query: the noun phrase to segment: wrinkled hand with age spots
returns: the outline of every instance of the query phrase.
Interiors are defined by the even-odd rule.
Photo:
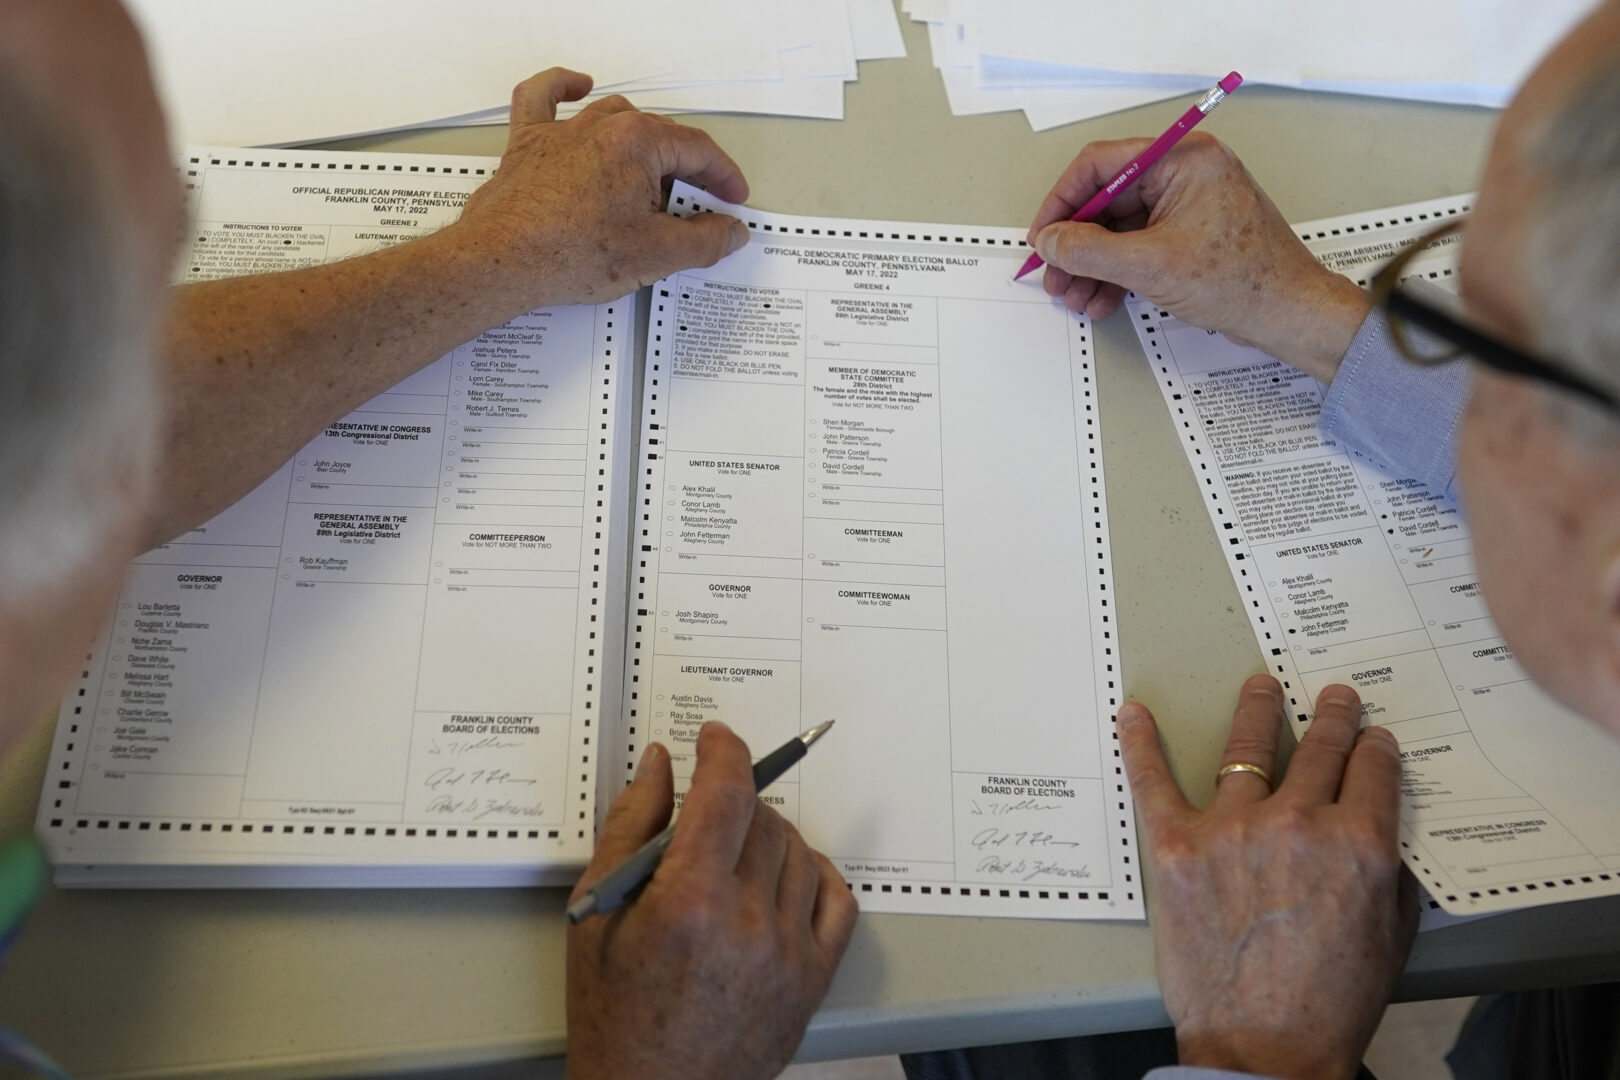
[[[810,849],[794,827],[755,796],[748,746],[722,724],[708,723],[699,732],[696,769],[672,841],[652,881],[632,903],[609,915],[592,917],[570,928],[568,942],[568,1077],[572,1080],[755,1080],[774,1077],[787,1065],[851,938],[857,905],[841,876],[826,857]],[[673,778],[669,754],[655,743],[642,756],[635,779],[609,810],[594,856],[572,899],[666,826],[673,810]]]
[[[1103,319],[1119,307],[1127,290],[1135,291],[1184,321],[1260,348],[1318,378],[1329,381],[1371,306],[1370,298],[1351,281],[1326,269],[1313,257],[1236,155],[1216,138],[1195,131],[1121,193],[1095,223],[1071,223],[1068,218],[1144,150],[1150,139],[1089,143],[1064,171],[1037,213],[1027,238],[1047,264],[1042,284],[1049,295],[1063,297],[1069,309]]]
[[[1355,1075],[1416,934],[1416,884],[1401,868],[1397,850],[1401,764],[1395,738],[1382,728],[1359,730],[1360,702],[1353,688],[1335,685],[1322,690],[1312,726],[1300,742],[1276,791],[1252,773],[1235,773],[1221,779],[1208,812],[1192,807],[1169,772],[1151,713],[1132,701],[1117,714],[1122,753],[1141,821],[1152,881],[1149,893],[1159,981],[1184,1064],[1231,1069],[1284,1080],[1347,1080]],[[1274,773],[1285,705],[1281,686],[1269,676],[1255,676],[1244,684],[1221,765],[1242,761]]]
[[[555,120],[557,103],[582,99],[593,84],[589,76],[554,67],[518,85],[512,96],[510,137],[497,174],[471,196],[459,221],[448,227],[468,272],[482,275],[483,286],[499,290],[513,314],[552,304],[595,303],[620,297],[681,269],[710,265],[748,242],[748,228],[734,218],[711,213],[678,220],[659,209],[670,179],[684,179],[731,203],[745,200],[749,191],[739,168],[706,133],[639,110],[617,95],[595,101],[569,120]]]

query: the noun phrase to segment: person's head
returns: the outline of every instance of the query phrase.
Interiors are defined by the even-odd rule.
[[[171,254],[182,218],[163,122],[138,35],[117,0],[0,0],[0,677],[0,749],[46,710],[102,617],[139,535],[157,432],[157,397],[151,358]]]
[[[1474,366],[1474,393],[1462,424],[1458,475],[1473,537],[1482,590],[1506,639],[1532,677],[1573,708],[1620,734],[1620,420],[1555,389]],[[1620,392],[1620,0],[1604,3],[1538,67],[1502,118],[1462,249],[1461,282],[1468,311],[1500,337]]]

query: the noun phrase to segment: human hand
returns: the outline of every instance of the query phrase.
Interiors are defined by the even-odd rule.
[[[638,111],[620,95],[599,99],[568,120],[555,120],[557,103],[581,99],[592,87],[590,76],[554,67],[518,84],[512,96],[509,142],[497,173],[471,196],[459,221],[444,231],[483,280],[479,287],[498,289],[513,314],[550,304],[593,303],[619,297],[684,268],[709,265],[747,243],[748,228],[734,218],[716,213],[677,219],[659,209],[670,178],[679,178],[705,188],[724,201],[742,202],[749,192],[739,168],[707,134],[664,117]]]
[[[748,747],[723,724],[708,723],[698,736],[696,769],[672,841],[654,877],[636,900],[609,915],[591,917],[570,928],[568,943],[568,1074],[571,1080],[648,1080],[678,1076],[685,1080],[760,1080],[776,1076],[789,1061],[848,944],[856,917],[856,901],[830,860],[809,848],[795,828],[755,796]],[[671,815],[674,782],[668,752],[653,743],[643,755],[634,780],[608,811],[596,852],[572,899],[666,826]]]
[[[1401,766],[1396,740],[1382,727],[1358,731],[1361,702],[1353,689],[1336,685],[1322,691],[1313,723],[1292,756],[1286,775],[1274,793],[1262,778],[1241,771],[1220,779],[1211,809],[1201,813],[1188,802],[1167,767],[1151,712],[1132,701],[1117,714],[1123,758],[1141,817],[1154,886],[1150,896],[1158,977],[1184,1064],[1233,1069],[1290,1080],[1330,1080],[1355,1076],[1416,932],[1415,883],[1402,872],[1396,848]],[[1282,690],[1274,678],[1256,675],[1243,686],[1222,763],[1246,762],[1273,773],[1284,711]]]
[[[1043,284],[1048,294],[1063,297],[1069,309],[1102,319],[1116,310],[1130,289],[1187,322],[1254,345],[1324,381],[1330,380],[1372,304],[1366,293],[1349,280],[1326,269],[1313,257],[1236,155],[1213,136],[1193,132],[1119,195],[1095,223],[1070,223],[1069,217],[1145,149],[1149,139],[1089,143],[1066,169],[1038,211],[1028,239],[1047,264]]]

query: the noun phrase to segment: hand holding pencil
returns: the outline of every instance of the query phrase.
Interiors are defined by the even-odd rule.
[[[1163,133],[1127,164],[1110,180],[1099,188],[1070,218],[1077,223],[1094,221],[1111,203],[1198,125],[1201,121],[1242,84],[1242,76],[1235,71],[1230,73],[1196,102]],[[1038,252],[1029,257],[1015,276],[1015,281],[1022,278],[1040,266],[1044,259]]]
[[[1149,147],[1147,138],[1087,144],[1059,178],[1034,219],[1028,238],[1047,262],[1042,283],[1049,296],[1062,297],[1070,310],[1103,319],[1118,308],[1130,289],[1185,321],[1259,348],[1325,381],[1330,379],[1370,308],[1370,299],[1356,284],[1320,265],[1231,148],[1209,135],[1193,132],[1117,195],[1102,216],[1088,224],[1070,218]]]

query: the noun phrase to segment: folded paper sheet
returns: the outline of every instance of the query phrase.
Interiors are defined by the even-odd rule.
[[[701,723],[721,719],[762,748],[831,717],[839,727],[765,796],[836,862],[867,910],[1068,918],[1140,918],[1143,908],[1132,818],[1112,725],[1123,684],[1114,613],[1099,416],[1088,324],[1012,274],[1028,252],[1017,229],[788,217],[717,204],[693,188],[677,185],[672,211],[725,210],[750,223],[754,243],[710,269],[689,271],[655,284],[651,300],[634,527],[626,729],[634,747],[656,738],[672,748],[679,781],[692,775],[692,746]]]
[[[609,519],[630,458],[627,366],[635,297],[600,305],[540,309],[477,337],[331,425],[240,503],[130,565],[113,612],[64,699],[37,826],[65,885],[497,885],[569,880],[590,856],[602,718],[616,716],[617,642],[621,641],[623,576],[605,572],[624,557]],[[184,282],[295,268],[356,255],[419,236],[450,221],[496,166],[495,159],[192,148],[179,161],[195,216],[180,273]]]
[[[595,820],[650,737],[669,745],[684,783],[700,723],[723,718],[763,754],[821,717],[840,720],[832,736],[763,796],[837,859],[864,906],[873,910],[1063,918],[1140,918],[1144,909],[1132,814],[1111,723],[1122,687],[1090,327],[1011,274],[1027,251],[1017,230],[784,217],[727,207],[747,216],[756,241],[715,266],[654,287],[639,443],[631,445],[633,300],[535,311],[472,340],[330,426],[238,505],[130,565],[114,608],[63,701],[37,823],[63,884],[117,886],[462,886],[549,883],[576,875],[591,851]],[[181,273],[186,281],[304,266],[409,239],[447,221],[496,164],[491,159],[196,148],[180,160],[197,212]],[[673,208],[691,213],[707,196],[679,185]]]
[[[1316,426],[1324,391],[1319,382],[1279,361],[1182,322],[1133,293],[1127,305],[1200,489],[1265,660],[1286,687],[1298,732],[1306,728],[1317,693],[1335,681],[1358,687],[1367,719],[1389,728],[1399,739],[1404,763],[1403,857],[1421,884],[1449,912],[1468,915],[1619,892],[1620,742],[1556,703],[1527,676],[1487,613],[1473,561],[1469,525],[1454,502],[1419,482],[1391,475],[1365,456],[1321,435]],[[1295,229],[1323,262],[1363,284],[1375,267],[1433,225],[1468,213],[1471,197],[1459,197],[1301,224]],[[1454,237],[1415,259],[1410,272],[1455,290]]]

